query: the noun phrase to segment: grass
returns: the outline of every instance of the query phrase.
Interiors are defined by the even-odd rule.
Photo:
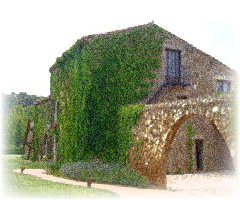
[[[41,178],[30,175],[13,172],[14,169],[18,169],[24,166],[26,168],[45,169],[47,162],[39,162],[41,163],[35,162],[27,163],[26,161],[22,160],[21,156],[15,155],[3,155],[3,183],[4,188],[3,191],[5,196],[21,198],[24,197],[35,197],[39,198],[46,197],[77,197],[96,197],[94,198],[103,197],[116,197],[120,196],[111,191],[101,189],[70,185],[66,184],[49,181],[41,179]]]

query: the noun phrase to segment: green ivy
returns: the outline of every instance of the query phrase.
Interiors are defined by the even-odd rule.
[[[193,130],[192,126],[193,126],[191,123],[190,119],[189,118],[189,123],[187,124],[188,132],[188,139],[187,143],[188,149],[189,159],[188,172],[191,173],[193,172],[193,162],[192,147],[192,137],[194,133]]]
[[[32,145],[32,154],[30,158],[32,160],[37,160],[38,158],[38,146],[37,142],[39,139],[39,149],[41,153],[43,143],[44,135],[47,130],[46,124],[51,124],[51,115],[48,113],[51,113],[47,102],[46,104],[40,105],[37,108],[36,105],[33,111],[34,115],[33,119],[34,123],[34,131]]]
[[[136,141],[136,146],[135,146],[136,148],[136,152],[134,157],[135,163],[136,164],[138,164],[138,160],[140,159],[140,152],[144,142],[144,139],[140,139],[137,143]]]
[[[144,108],[144,104],[141,104],[137,105],[130,105],[122,106],[119,112],[118,111],[119,120],[117,126],[117,150],[117,154],[119,158],[114,161],[119,162],[124,164],[128,164],[128,154],[127,152],[129,148],[133,146],[134,142],[133,141],[133,136],[131,130],[130,130],[138,120],[140,114],[143,110]],[[141,140],[137,143],[138,155],[139,157],[139,152],[143,143],[143,140]]]
[[[177,174],[180,174],[178,175],[182,174],[182,168],[178,166],[177,167]]]
[[[39,132],[38,121],[38,109],[36,106],[34,109],[34,131],[32,143],[32,152],[33,152],[30,158],[31,160],[36,161],[38,157],[37,156],[37,137],[39,136],[37,136]]]
[[[60,164],[81,159],[87,161],[96,156],[107,162],[117,162],[126,163],[127,151],[131,142],[130,126],[133,126],[139,114],[141,106],[131,105],[137,103],[149,93],[149,88],[156,77],[153,71],[159,67],[160,63],[159,55],[161,54],[163,41],[166,37],[163,33],[162,29],[155,25],[148,25],[144,27],[137,27],[125,33],[115,33],[103,35],[98,35],[87,41],[79,40],[55,62],[58,69],[51,73],[51,98],[53,103],[58,96],[59,100],[58,109],[57,153]],[[129,109],[129,113],[123,116],[125,109]],[[125,117],[129,118],[129,121],[125,121]],[[134,117],[133,121],[130,117]]]

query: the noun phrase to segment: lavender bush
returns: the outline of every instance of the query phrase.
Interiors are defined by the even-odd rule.
[[[149,183],[147,178],[142,176],[139,174],[134,170],[119,164],[102,164],[102,163],[98,161],[94,161],[90,162],[78,161],[80,162],[70,163],[64,164],[62,167],[62,172],[64,176],[69,178],[72,179],[80,181],[86,181],[90,177],[94,177],[96,183],[101,183],[117,185],[121,185],[138,187],[145,188],[149,186]]]

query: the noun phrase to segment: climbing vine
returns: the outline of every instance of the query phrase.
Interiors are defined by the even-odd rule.
[[[119,162],[128,164],[128,155],[127,150],[134,145],[134,143],[131,130],[129,129],[137,122],[139,115],[143,110],[144,108],[144,104],[135,105],[134,103],[134,105],[130,105],[122,106],[119,112],[118,111],[119,119],[117,126],[117,141],[119,156],[120,159],[117,159],[116,162],[118,161]],[[140,140],[136,145],[138,159],[139,157],[139,152],[143,143],[143,140]]]
[[[50,109],[48,104],[42,104],[44,105],[39,105],[34,108],[34,119],[33,117],[34,125],[34,131],[32,145],[32,154],[30,158],[32,160],[37,160],[39,155],[41,158],[41,150],[42,148],[44,135],[47,130],[46,124],[51,124],[51,120]]]
[[[191,173],[193,172],[193,162],[192,147],[192,137],[194,133],[193,130],[192,125],[190,120],[189,118],[189,123],[187,124],[188,132],[188,139],[187,143],[188,149],[189,159],[188,172]]]
[[[37,107],[34,107],[34,131],[32,145],[32,154],[30,158],[30,159],[35,161],[35,159],[36,161],[38,157],[37,156],[37,140],[38,136],[37,136],[39,132],[38,121],[38,112]]]
[[[149,88],[152,84],[155,78],[153,71],[159,67],[160,63],[159,54],[161,54],[163,41],[166,36],[163,34],[162,29],[155,25],[147,25],[143,27],[137,27],[125,32],[99,35],[85,39],[78,40],[68,51],[64,52],[62,56],[56,60],[57,70],[53,71],[51,75],[51,98],[54,102],[57,96],[59,98],[58,111],[58,126],[57,152],[60,163],[78,160],[88,160],[96,156],[108,162],[115,162],[126,163],[127,157],[127,150],[129,147],[131,139],[130,127],[134,125],[143,106],[135,105],[148,94]]]
[[[134,158],[135,162],[135,164],[138,164],[138,160],[140,159],[140,152],[144,142],[144,139],[141,139],[137,142],[136,142],[135,146],[136,150]]]

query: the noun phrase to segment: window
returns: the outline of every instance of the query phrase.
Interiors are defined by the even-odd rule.
[[[165,62],[166,82],[174,83],[179,82],[180,82],[180,51],[176,50],[166,49],[165,52]]]
[[[229,81],[217,80],[217,93],[228,93],[226,92],[230,91],[230,82]]]

